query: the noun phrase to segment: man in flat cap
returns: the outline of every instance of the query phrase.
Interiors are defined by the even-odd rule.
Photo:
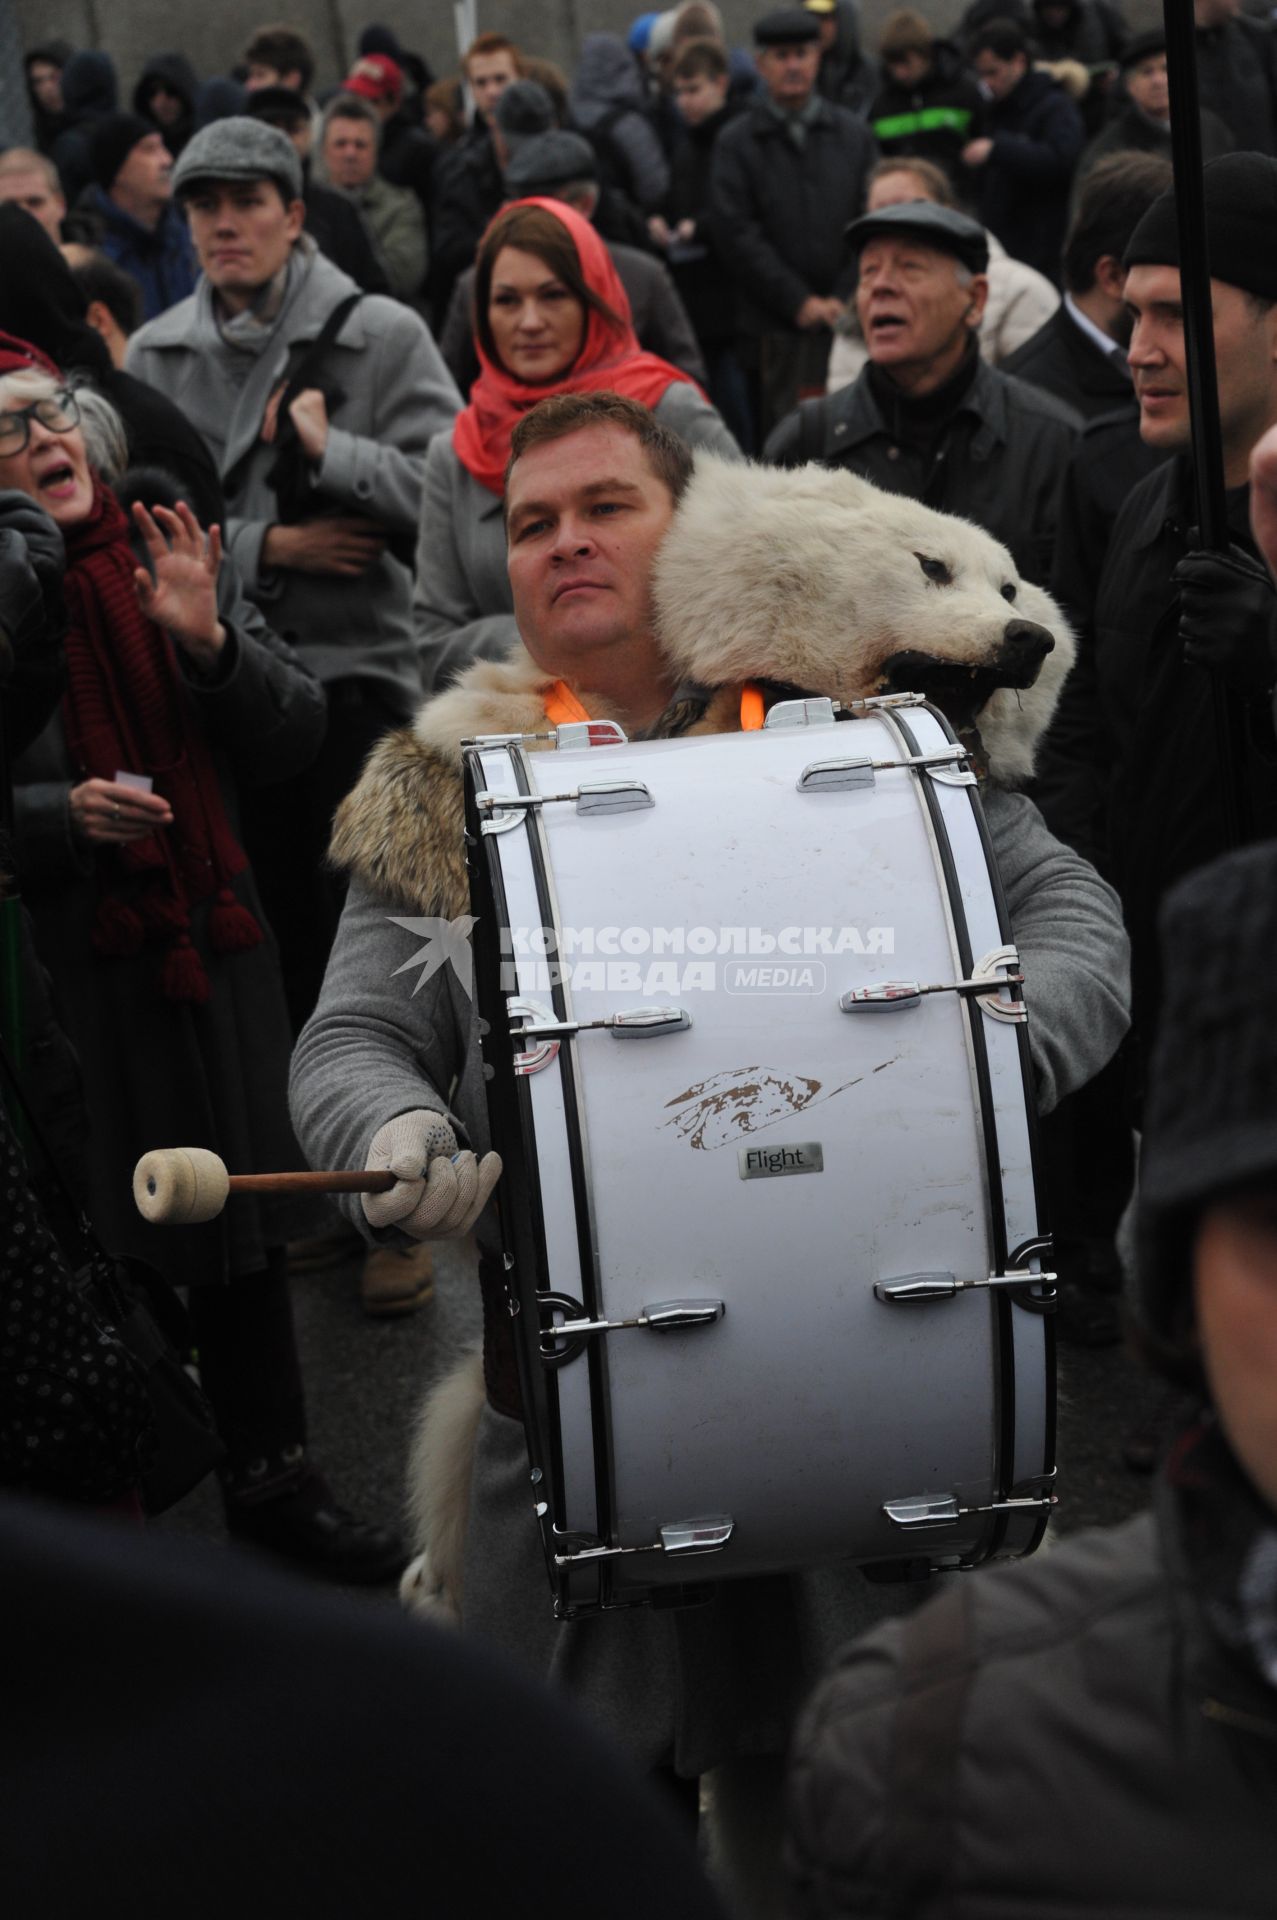
[[[1118,63],[1126,101],[1084,150],[1074,177],[1075,202],[1083,179],[1099,161],[1112,153],[1134,151],[1171,159],[1171,114],[1165,29],[1160,27],[1138,35],[1129,42]],[[1205,108],[1200,111],[1202,158],[1208,161],[1231,151],[1237,143],[1219,115]]]
[[[741,358],[752,379],[761,440],[804,394],[823,392],[834,325],[851,290],[854,270],[843,235],[848,222],[863,203],[866,181],[878,151],[866,123],[847,109],[823,99],[815,88],[820,61],[820,30],[816,16],[800,7],[771,12],[755,24],[754,43],[765,92],[718,138],[711,168],[711,223],[717,253],[735,281],[741,301]]]
[[[856,310],[870,358],[855,382],[832,395],[804,402],[770,435],[764,457],[778,465],[795,466],[810,461],[846,467],[877,485],[975,521],[1010,549],[1023,576],[1045,586],[1049,573],[1060,472],[1080,428],[1080,418],[1059,400],[986,364],[978,352],[977,334],[988,292],[985,230],[967,216],[931,201],[913,201],[860,217],[846,231],[857,279]]]
[[[174,192],[186,209],[202,274],[195,293],[132,337],[128,369],[177,402],[214,454],[227,498],[226,547],[250,596],[329,690],[329,725],[319,757],[301,776],[274,788],[249,822],[254,864],[280,945],[291,1015],[299,1028],[318,992],[342,899],[323,867],[331,817],[380,733],[412,716],[420,700],[420,671],[412,632],[410,564],[427,443],[455,417],[460,398],[423,321],[401,302],[361,290],[320,253],[305,231],[301,161],[285,133],[245,115],[213,123],[189,141],[174,171]],[[420,1293],[423,1277],[390,1272],[389,1296]],[[374,1268],[365,1288],[365,1305],[381,1312],[375,1287],[384,1276]]]
[[[1140,1061],[1148,1057],[1159,1018],[1160,984],[1154,925],[1167,888],[1228,847],[1224,784],[1237,791],[1254,839],[1277,833],[1277,743],[1273,731],[1272,691],[1277,672],[1272,642],[1277,596],[1249,526],[1249,462],[1252,450],[1277,418],[1277,160],[1250,153],[1224,156],[1204,169],[1207,235],[1230,545],[1226,554],[1200,552],[1190,462],[1191,432],[1175,200],[1169,192],[1153,203],[1127,247],[1125,299],[1134,326],[1128,350],[1144,443],[1170,457],[1131,493],[1115,524],[1096,598],[1093,623],[1079,634],[1079,655],[1042,755],[1041,778],[1082,831],[1069,836],[1098,847],[1122,898],[1133,946],[1136,1035]],[[1218,688],[1235,715],[1241,752],[1223,761],[1211,712]]]

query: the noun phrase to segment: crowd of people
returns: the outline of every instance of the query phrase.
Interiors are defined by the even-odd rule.
[[[16,1566],[96,1561],[118,1645],[166,1601],[198,1626],[207,1610],[159,1556],[124,1569],[119,1533],[216,1471],[232,1537],[344,1585],[404,1579],[406,1601],[577,1697],[591,1733],[476,1660],[474,1690],[510,1699],[519,1737],[579,1742],[581,1793],[600,1726],[666,1804],[617,1788],[616,1859],[649,1818],[657,1841],[614,1911],[714,1912],[686,1835],[710,1779],[716,1890],[734,1914],[1268,1913],[1277,1863],[1265,1813],[1277,1732],[1277,1044],[1267,1006],[1277,891],[1277,24],[1240,0],[1193,0],[1226,530],[1203,543],[1164,33],[1132,30],[1113,0],[975,0],[949,37],[920,9],[891,12],[871,45],[854,0],[814,0],[761,13],[740,48],[709,0],[687,1],[582,40],[573,71],[485,30],[442,77],[386,27],[368,26],[344,75],[323,76],[300,29],[266,23],[208,77],[176,51],[147,60],[124,107],[110,51],[50,40],[25,55],[34,145],[0,150],[0,1178],[0,1486],[114,1521],[114,1537],[45,1537],[48,1514],[0,1516]],[[656,563],[693,484],[730,502],[745,460],[796,480],[813,465],[978,526],[1006,560],[1002,596],[1043,589],[1077,640],[1074,666],[1008,773],[968,705],[951,713],[972,758],[1025,982],[1060,1338],[1084,1349],[1131,1339],[1166,1385],[1152,1425],[1111,1437],[1114,1460],[1157,1475],[1151,1515],[1009,1570],[968,1575],[888,1626],[857,1569],[726,1582],[712,1604],[564,1624],[551,1614],[531,1503],[478,1010],[452,968],[405,985],[400,917],[467,914],[460,741],[606,716],[648,740],[759,725],[766,698],[818,696],[798,633],[764,658],[743,614],[730,670],[707,682],[677,672],[655,604]],[[428,1408],[415,1451],[417,1537],[347,1509],[310,1451],[289,1276],[358,1261],[362,1309],[394,1320],[430,1300],[433,1241],[474,1237],[485,1335]],[[162,1141],[208,1147],[239,1174],[312,1166],[394,1177],[386,1192],[240,1195],[203,1224],[159,1231],[133,1205],[133,1164]],[[252,1634],[285,1637],[268,1590],[223,1598],[223,1684],[253,1690]],[[374,1629],[300,1614],[302,1629],[394,1711]],[[317,1912],[348,1910],[356,1822],[306,1896]],[[283,1658],[280,1696],[310,1733],[305,1675]],[[433,1650],[404,1692],[427,1703],[449,1661]],[[952,561],[915,552],[931,594],[953,586]],[[177,1890],[190,1855],[159,1855]]]

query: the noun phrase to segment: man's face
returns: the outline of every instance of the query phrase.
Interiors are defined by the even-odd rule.
[[[51,62],[43,60],[33,60],[28,69],[31,90],[40,107],[50,113],[59,113],[63,110],[62,83],[62,70]]]
[[[57,243],[61,238],[60,223],[66,213],[66,201],[60,192],[54,192],[41,170],[33,169],[28,172],[0,176],[0,202],[13,203],[21,206],[32,215]]]
[[[756,53],[757,64],[770,97],[776,105],[789,110],[798,110],[804,106],[814,88],[820,65],[820,45],[817,40],[763,48]]]
[[[313,134],[312,124],[309,117],[293,117],[282,113],[279,117],[261,116],[266,124],[273,126],[286,135],[303,161],[309,157],[312,148]]]
[[[1125,76],[1126,89],[1131,99],[1138,108],[1150,117],[1165,122],[1170,120],[1170,103],[1166,53],[1157,53],[1138,63],[1128,70]]]
[[[895,84],[908,88],[918,86],[931,72],[931,57],[925,52],[915,47],[884,57],[883,63]]]
[[[365,187],[371,180],[376,169],[377,145],[375,132],[369,123],[361,119],[349,119],[338,117],[330,122],[325,132],[323,149],[324,161],[332,183],[339,188],[358,189]]]
[[[1194,1253],[1195,1322],[1211,1398],[1233,1453],[1269,1507],[1277,1510],[1277,1185],[1210,1208],[1201,1221]]]
[[[285,86],[303,92],[300,73],[296,70],[281,70],[259,62],[249,64],[244,84],[247,91],[251,93],[265,87]]]
[[[514,57],[506,49],[491,53],[473,55],[466,66],[466,72],[478,113],[491,125],[496,104],[504,90],[518,78]]]
[[[201,267],[214,288],[229,297],[250,296],[269,282],[286,262],[304,221],[305,205],[300,199],[286,205],[277,186],[271,181],[203,182],[186,196],[186,206],[192,238]]]
[[[1140,432],[1146,444],[1169,452],[1187,447],[1192,440],[1179,268],[1169,266],[1136,265],[1128,273],[1123,296],[1133,323],[1128,358],[1141,411]],[[1274,363],[1275,310],[1261,313],[1240,289],[1214,279],[1210,282],[1221,432],[1226,453],[1249,450],[1271,418],[1277,391],[1277,367]]]
[[[959,264],[951,255],[902,235],[885,235],[870,241],[861,254],[856,297],[857,313],[871,360],[895,377],[917,376],[964,345],[972,323],[979,318],[987,291],[987,280],[977,275],[965,287],[958,283]]]
[[[655,555],[675,513],[668,487],[656,477],[636,436],[615,424],[590,425],[529,450],[512,468],[507,495],[508,568],[518,629],[531,656],[544,670],[589,681],[590,666],[609,650],[651,635],[651,574]]]
[[[1026,55],[1016,54],[1003,61],[992,49],[983,49],[974,57],[973,68],[994,101],[1004,100],[1026,74],[1028,64]]]
[[[164,127],[173,127],[183,118],[186,108],[181,96],[160,83],[151,92],[147,105],[149,114]]]
[[[727,75],[715,76],[703,73],[673,81],[672,92],[681,117],[689,127],[699,126],[722,108],[726,100],[729,82]]]
[[[156,132],[139,141],[128,153],[112,184],[111,192],[115,196],[138,202],[162,203],[171,197],[172,158],[160,134]]]

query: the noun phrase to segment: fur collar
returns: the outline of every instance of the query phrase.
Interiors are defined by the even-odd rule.
[[[519,646],[504,661],[475,661],[449,690],[423,704],[412,725],[386,734],[373,750],[358,784],[337,810],[329,862],[375,894],[408,911],[454,918],[468,911],[469,890],[464,851],[460,741],[481,734],[545,731],[545,697],[553,682]]]

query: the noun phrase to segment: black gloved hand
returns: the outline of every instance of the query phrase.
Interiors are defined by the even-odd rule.
[[[0,686],[5,686],[4,721],[9,750],[17,754],[41,730],[58,701],[62,683],[62,640],[65,624],[61,585],[65,564],[64,544],[58,527],[27,494],[16,491],[0,491]]]
[[[1172,578],[1180,594],[1181,607],[1179,625],[1186,663],[1215,673],[1227,686],[1251,695],[1268,693],[1277,678],[1277,664],[1272,645],[1273,624],[1277,611],[1277,591],[1266,568],[1250,553],[1233,543],[1226,552],[1192,552],[1176,566]]]
[[[0,679],[7,680],[18,660],[40,643],[45,627],[44,591],[22,534],[5,524],[0,514]]]

